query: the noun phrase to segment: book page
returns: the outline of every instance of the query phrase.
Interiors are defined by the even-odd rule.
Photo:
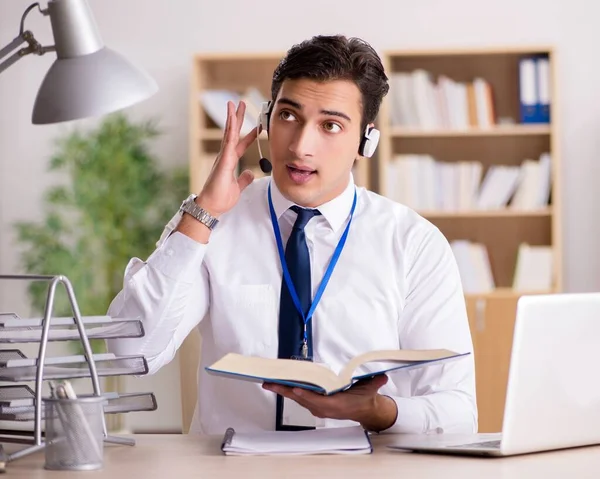
[[[353,378],[354,371],[360,366],[370,362],[380,362],[395,363],[399,366],[404,364],[408,366],[424,363],[454,358],[461,354],[445,349],[433,349],[431,350],[385,350],[368,352],[358,356],[349,361],[339,374],[341,384],[350,384]]]
[[[308,361],[286,359],[266,358],[251,356],[246,356],[235,353],[229,353],[209,367],[207,371],[212,373],[244,376],[239,378],[263,382],[276,381],[291,381],[312,384],[317,386],[326,392],[341,388],[345,385],[336,374],[324,365]]]

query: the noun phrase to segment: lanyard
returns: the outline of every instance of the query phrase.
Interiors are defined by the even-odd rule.
[[[357,194],[355,188],[353,202],[348,223],[335,249],[329,264],[309,310],[306,316],[302,308],[299,299],[289,273],[285,258],[285,254],[277,218],[273,205],[271,193],[271,186],[269,183],[268,192],[268,198],[271,220],[278,249],[279,256],[282,267],[284,279],[289,290],[294,304],[303,319],[304,327],[304,333],[302,351],[302,355],[306,359],[308,355],[307,334],[307,324],[311,319],[325,289],[345,244],[353,216],[357,200]]]

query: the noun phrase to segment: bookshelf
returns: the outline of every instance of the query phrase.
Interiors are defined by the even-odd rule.
[[[517,301],[525,293],[553,293],[562,291],[561,191],[560,184],[561,167],[558,140],[556,69],[555,55],[551,47],[518,47],[444,50],[385,51],[383,57],[390,81],[390,93],[384,100],[378,122],[382,134],[378,157],[372,166],[376,182],[371,188],[383,195],[394,196],[394,174],[414,171],[409,168],[394,170],[394,158],[423,155],[433,158],[436,166],[475,162],[479,163],[479,195],[487,172],[498,165],[522,167],[525,159],[538,160],[543,153],[549,154],[549,201],[522,208],[512,208],[509,201],[498,208],[481,208],[475,197],[461,207],[445,208],[414,208],[439,228],[450,241],[466,240],[485,245],[495,285],[493,289],[466,292],[465,296],[475,351],[476,374],[480,432],[501,431]],[[521,116],[521,59],[532,57],[547,57],[550,91],[550,121],[523,122]],[[513,285],[521,243],[546,247],[551,254],[552,266],[551,280],[548,287],[529,291],[514,290]],[[448,109],[458,104],[447,96],[455,92],[440,77],[466,85],[473,84],[475,78],[484,79],[488,86],[487,95],[469,97],[468,85],[462,120],[452,117]],[[406,78],[410,78],[413,114],[399,114],[399,108],[408,106],[407,97],[397,93],[407,87]],[[487,108],[480,112],[472,105],[483,98],[478,106],[487,102]],[[438,108],[432,115],[431,104]],[[423,110],[423,102],[430,108]]]
[[[191,191],[196,192],[200,191],[209,173],[215,158],[219,150],[222,137],[222,131],[206,112],[202,106],[201,97],[204,91],[215,89],[229,90],[241,93],[251,86],[256,88],[265,95],[269,92],[272,73],[282,55],[276,53],[234,54],[227,53],[223,54],[207,54],[195,55],[193,59],[190,98],[190,129],[189,138]],[[253,165],[258,165],[258,149],[254,143],[240,165],[243,169],[250,165],[249,158],[255,158]],[[257,174],[263,175],[259,170],[253,170]],[[266,147],[265,141],[261,134],[261,140]]]
[[[459,207],[447,208],[442,204],[414,209],[439,228],[450,241],[469,241],[485,247],[494,284],[492,289],[464,292],[475,349],[480,432],[500,431],[517,301],[520,295],[527,293],[551,293],[562,291],[561,189],[560,185],[561,163],[558,140],[556,62],[552,46],[511,46],[445,50],[389,50],[381,53],[390,82],[390,93],[384,100],[376,123],[381,132],[380,144],[374,158],[357,160],[354,173],[356,182],[380,194],[392,197],[395,193],[390,190],[391,168],[397,155],[429,156],[436,164],[452,165],[479,163],[477,181],[471,184],[481,193],[486,173],[499,166],[522,168],[526,158],[541,163],[541,155],[547,153],[549,162],[548,201],[513,209],[508,200],[501,207],[481,208],[474,198]],[[269,98],[272,73],[284,52],[200,54],[193,57],[190,102],[190,161],[191,191],[200,191],[220,146],[223,130],[205,111],[200,99],[203,92],[213,89],[227,89],[242,95],[250,87],[256,87],[264,97]],[[481,84],[467,92],[468,106],[461,112],[467,115],[468,121],[458,121],[448,113],[457,103],[447,103],[443,122],[422,125],[399,118],[395,96],[400,87],[393,75],[400,73],[409,75],[416,70],[422,71],[420,79],[429,78],[435,83],[441,76],[462,84],[472,84],[476,78],[485,80],[485,109],[479,110],[471,104],[473,97],[481,99]],[[520,59],[541,55],[548,60],[551,104],[550,121],[523,123],[520,119]],[[548,248],[552,263],[550,285],[546,288],[516,291],[513,286],[521,243]],[[196,334],[189,336],[181,351],[182,378],[195,378],[199,339]],[[258,149],[253,145],[241,162],[241,168],[252,168],[257,176],[264,175],[258,168]],[[195,391],[184,394],[184,429],[195,403]],[[266,136],[261,136],[261,149],[268,152]],[[423,187],[422,180],[412,178],[412,186]],[[436,196],[436,187],[428,191]]]
[[[548,291],[560,291],[562,287],[561,220],[560,187],[559,183],[560,159],[557,144],[556,100],[552,104],[552,123],[521,123],[519,117],[519,59],[534,55],[543,55],[549,58],[550,72],[554,73],[554,53],[551,47],[510,47],[443,50],[396,50],[383,52],[382,56],[390,81],[390,93],[384,100],[377,122],[381,132],[380,145],[374,159],[359,159],[355,166],[356,182],[384,195],[392,196],[389,188],[391,160],[398,155],[427,155],[437,162],[448,166],[468,162],[480,163],[479,188],[489,169],[500,165],[516,168],[526,159],[537,160],[544,151],[550,154],[551,188],[551,201],[524,209],[500,208],[487,209],[469,208],[446,209],[430,205],[414,208],[439,227],[449,240],[467,240],[485,245],[495,288],[509,288],[513,285],[520,243],[547,246],[551,249],[553,274]],[[250,87],[256,88],[265,99],[269,98],[272,73],[284,52],[261,52],[256,53],[213,53],[196,55],[193,59],[190,111],[190,167],[192,192],[200,190],[220,147],[223,130],[205,110],[200,99],[207,90],[230,90],[242,96]],[[473,82],[473,78],[482,78],[489,84],[493,121],[485,126],[466,124],[452,127],[436,125],[399,124],[394,121],[395,95],[398,90],[395,75],[399,73],[409,74],[417,70],[425,72],[435,81],[443,76],[460,83]],[[263,175],[258,166],[258,149],[254,143],[241,161],[240,168],[251,168],[258,177]],[[264,133],[259,140],[264,151],[268,151],[267,137]],[[551,75],[552,99],[556,99],[555,76]],[[412,183],[420,187],[418,179]]]
[[[505,47],[441,50],[392,50],[383,52],[382,56],[390,82],[390,92],[383,102],[378,121],[381,132],[381,142],[376,161],[371,166],[375,180],[370,187],[381,194],[392,197],[403,184],[396,179],[408,173],[417,175],[410,179],[415,191],[425,186],[421,179],[437,181],[429,190],[429,202],[413,197],[414,205],[405,196],[397,199],[412,207],[442,230],[449,240],[468,240],[485,246],[495,284],[483,292],[491,295],[497,287],[507,292],[513,286],[520,243],[547,247],[552,260],[552,276],[543,292],[561,291],[562,287],[561,203],[559,182],[560,160],[557,142],[555,56],[551,47]],[[512,208],[509,201],[492,207],[477,203],[477,194],[482,194],[485,176],[492,169],[509,166],[515,175],[526,159],[538,161],[543,153],[549,154],[549,200]],[[520,112],[521,59],[544,56],[548,61],[552,121],[522,122]],[[432,194],[437,196],[437,203],[444,203],[446,191],[435,191],[447,185],[448,176],[440,178],[439,168],[462,168],[461,163],[477,163],[475,193],[469,201],[460,201],[449,208],[431,207]],[[422,170],[415,173],[417,158],[428,157],[436,166],[429,165],[428,177]],[[476,99],[475,79],[485,80],[488,90]],[[464,190],[465,184],[460,177],[454,184],[454,190]],[[456,85],[448,85],[448,80],[465,86],[463,92],[456,93]],[[458,119],[451,112],[461,108],[464,117]],[[397,159],[406,161],[400,169],[395,165]],[[476,109],[485,103],[488,109],[480,112]],[[466,173],[459,171],[452,179]]]

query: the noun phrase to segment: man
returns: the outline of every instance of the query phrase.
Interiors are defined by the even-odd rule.
[[[477,428],[473,359],[471,354],[456,362],[382,376],[358,383],[347,391],[329,396],[273,385],[231,380],[208,375],[203,369],[229,352],[267,357],[280,357],[323,362],[338,372],[350,358],[370,350],[447,348],[461,353],[473,350],[459,274],[449,245],[438,229],[410,209],[353,184],[352,165],[365,149],[365,137],[372,126],[389,83],[377,53],[364,41],[337,36],[318,36],[293,47],[274,72],[267,126],[272,176],[255,181],[249,170],[236,177],[238,160],[257,137],[257,129],[242,139],[238,137],[246,106],[229,103],[222,147],[204,187],[169,224],[154,253],[144,262],[134,258],[126,269],[123,289],[108,310],[113,317],[143,317],[146,337],[109,341],[110,350],[120,354],[145,354],[152,374],[172,359],[188,333],[197,326],[203,338],[201,365],[198,374],[198,401],[191,432],[221,434],[229,425],[238,430],[265,430],[360,424],[368,430],[383,432],[474,432]]]

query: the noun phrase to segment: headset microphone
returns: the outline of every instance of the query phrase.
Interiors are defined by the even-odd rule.
[[[262,172],[266,174],[270,173],[272,170],[272,166],[271,162],[267,159],[263,157],[259,160],[259,165]]]
[[[260,168],[263,173],[267,174],[272,171],[272,164],[267,158],[263,157],[260,145],[260,140],[258,137],[262,129],[268,131],[268,117],[270,113],[270,102],[264,102],[261,106],[261,111],[259,116],[258,121],[257,144],[260,158],[259,163]]]
[[[257,144],[260,158],[259,163],[260,168],[263,173],[267,174],[271,172],[272,170],[272,164],[267,158],[263,157],[260,145],[260,140],[257,136]],[[259,133],[256,134],[259,135]]]

